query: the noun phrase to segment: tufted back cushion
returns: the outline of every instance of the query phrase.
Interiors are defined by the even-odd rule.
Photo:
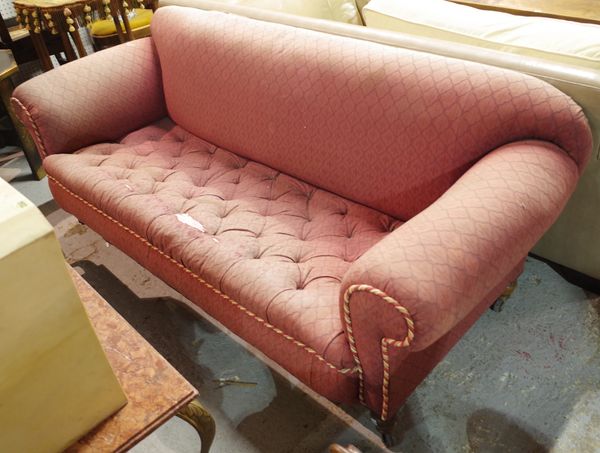
[[[506,143],[526,138],[535,138],[554,142],[569,153],[581,167],[589,154],[591,140],[587,123],[580,109],[571,99],[546,83],[521,74],[477,64],[220,13],[166,6],[158,11],[152,23],[152,33],[160,58],[166,103],[170,117],[188,131],[222,147],[328,190],[402,219],[408,219],[432,203],[484,154]]]

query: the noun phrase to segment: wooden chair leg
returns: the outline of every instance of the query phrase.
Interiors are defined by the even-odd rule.
[[[213,418],[209,412],[204,408],[198,400],[194,399],[186,406],[179,411],[176,415],[190,424],[195,428],[198,433],[201,440],[201,453],[208,453],[214,439],[216,430],[216,426]]]
[[[63,13],[65,17],[65,21],[67,29],[71,36],[76,47],[80,59],[88,55],[83,45],[79,32],[79,25],[77,22],[76,18],[73,17],[73,14],[70,8],[64,8]]]
[[[39,24],[39,18],[37,17],[33,19],[34,26],[30,26],[29,32],[31,39],[33,45],[35,49],[41,64],[43,71],[46,72],[53,69],[53,65],[51,61],[49,53],[45,43],[41,35],[41,28]],[[37,14],[37,10],[35,13]]]

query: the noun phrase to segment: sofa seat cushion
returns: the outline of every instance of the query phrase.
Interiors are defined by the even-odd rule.
[[[263,165],[247,160],[196,137],[166,119],[127,135],[120,143],[102,143],[85,148],[74,154],[55,154],[45,158],[44,165],[50,177],[141,236],[253,313],[341,367],[354,366],[343,334],[338,302],[341,280],[351,263],[401,223],[388,216],[305,183]]]

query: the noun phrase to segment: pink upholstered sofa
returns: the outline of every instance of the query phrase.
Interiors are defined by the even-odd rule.
[[[152,24],[152,37],[124,44],[68,64],[21,85],[14,93],[13,105],[32,134],[43,158],[52,191],[59,204],[319,393],[336,402],[362,402],[377,415],[383,427],[419,383],[520,272],[529,249],[556,218],[569,197],[590,154],[591,134],[580,108],[564,94],[540,80],[497,68],[219,13],[168,7],[158,10]]]

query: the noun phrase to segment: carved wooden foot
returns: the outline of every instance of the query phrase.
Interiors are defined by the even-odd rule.
[[[508,285],[500,297],[491,305],[490,309],[496,312],[501,312],[505,303],[511,296],[517,286],[517,282],[516,280]]]
[[[377,431],[381,434],[383,442],[387,447],[391,447],[395,445],[397,441],[393,435],[393,431],[396,424],[396,414],[386,420],[381,420],[378,414],[372,413],[372,419],[376,426]]]
[[[195,428],[198,433],[201,440],[201,453],[208,453],[214,439],[216,428],[214,420],[210,414],[201,404],[198,400],[194,399],[186,406],[178,411],[176,415],[190,424]]]

